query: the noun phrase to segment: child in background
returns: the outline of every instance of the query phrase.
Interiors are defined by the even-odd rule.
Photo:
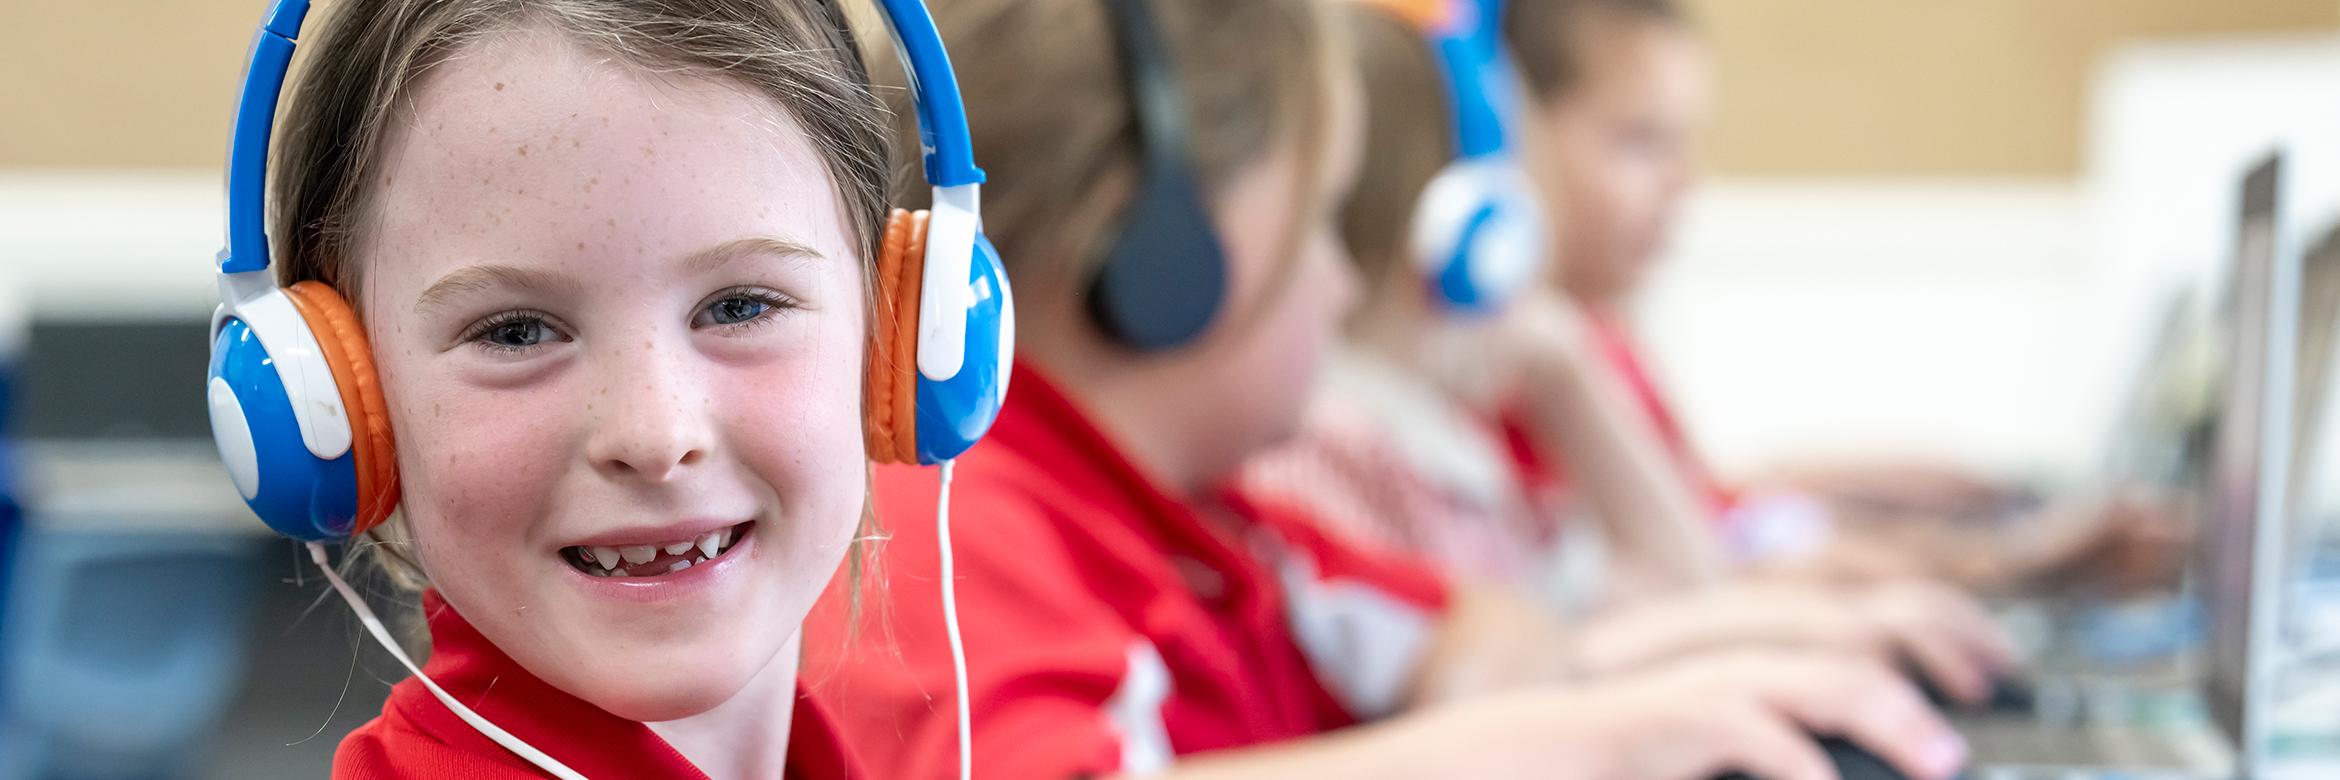
[[[2005,513],[2010,494],[1956,469],[1911,461],[1786,469],[1779,480],[1744,486],[1727,485],[1707,467],[1649,369],[1624,313],[1664,248],[1683,199],[1693,182],[1692,135],[1705,118],[1708,94],[1704,47],[1672,0],[1519,0],[1508,4],[1504,25],[1531,96],[1531,168],[1550,194],[1557,245],[1553,290],[1584,313],[1542,334],[1521,330],[1527,340],[1584,341],[1627,389],[1680,478],[1718,525],[1718,539],[1738,557],[1801,576],[1857,580],[1930,575],[1991,592],[2075,581],[2131,589],[2173,579],[2183,534],[2153,504],[2127,497],[2051,507],[2003,539],[1962,520]],[[1597,464],[1536,439],[1528,408],[1515,406],[1504,416],[1515,457],[1541,500],[1566,502],[1568,493],[1585,489]],[[1544,392],[1530,382],[1521,397]]]
[[[1455,17],[1437,15],[1466,3],[1348,3],[1342,12],[1366,91],[1366,168],[1342,208],[1342,235],[1367,292],[1347,322],[1347,339],[1333,351],[1298,437],[1249,461],[1242,476],[1246,494],[1263,502],[1300,507],[1353,540],[1429,558],[1458,579],[1533,595],[1557,613],[1583,612],[1573,641],[1601,656],[1623,646],[1721,647],[1756,643],[1868,653],[1887,661],[1912,658],[1956,698],[1980,697],[2007,661],[2007,644],[1977,605],[1951,589],[1916,582],[1838,590],[1799,583],[1711,583],[1704,578],[1719,565],[1668,552],[1714,546],[1678,479],[1635,446],[1651,439],[1583,340],[1502,338],[1505,329],[1536,328],[1549,334],[1577,315],[1542,298],[1492,311],[1470,310],[1437,290],[1420,269],[1413,233],[1434,181],[1463,165],[1506,161],[1500,151],[1460,158],[1457,125],[1472,74],[1436,57],[1433,47],[1453,45]],[[1584,486],[1604,510],[1565,520],[1537,514],[1488,420],[1497,400],[1487,389],[1520,380],[1494,373],[1522,370],[1535,385],[1540,437],[1605,463],[1639,464]],[[1615,521],[1603,526],[1617,551],[1598,572],[1556,583],[1562,553],[1595,544],[1575,534],[1588,520]],[[1630,605],[1585,597],[1593,589],[1635,593]],[[1499,355],[1488,347],[1522,344],[1543,348],[1536,354]]]
[[[956,578],[969,663],[975,774],[992,777],[1561,777],[1702,780],[1732,767],[1782,779],[1827,777],[1809,733],[1846,734],[1920,778],[1947,777],[1964,748],[1887,667],[1865,657],[1744,651],[1672,662],[1620,658],[1640,671],[1592,668],[1546,614],[1343,543],[1295,512],[1257,505],[1227,488],[1244,460],[1290,436],[1356,285],[1335,230],[1334,212],[1360,167],[1358,87],[1338,34],[1311,0],[942,0],[934,9],[961,71],[975,140],[992,168],[986,214],[1017,290],[1021,362],[996,429],[955,466]],[[822,680],[814,694],[885,778],[947,778],[954,770],[950,653],[935,637],[886,631],[941,619],[939,605],[901,591],[857,625],[836,608],[817,616],[808,669]],[[895,586],[941,579],[941,539],[921,513],[938,496],[935,481],[915,472],[879,469],[876,506],[891,534],[879,572]]]

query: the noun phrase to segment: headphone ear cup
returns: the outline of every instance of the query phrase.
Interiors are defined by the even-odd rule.
[[[284,288],[285,296],[304,319],[322,350],[350,419],[357,485],[358,508],[349,533],[354,537],[385,521],[398,504],[399,492],[395,442],[369,344],[356,314],[338,292],[321,282],[307,281]]]
[[[881,463],[916,464],[917,337],[929,212],[894,209],[889,216],[877,258],[870,339],[865,367],[865,444],[870,460]]]

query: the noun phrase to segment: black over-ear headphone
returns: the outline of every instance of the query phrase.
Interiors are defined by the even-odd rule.
[[[1222,306],[1227,284],[1227,264],[1190,157],[1182,97],[1171,58],[1146,0],[1103,0],[1116,37],[1141,149],[1141,177],[1138,190],[1126,205],[1113,242],[1087,291],[1089,311],[1099,328],[1120,345],[1145,352],[1170,349],[1189,344],[1206,329]]]

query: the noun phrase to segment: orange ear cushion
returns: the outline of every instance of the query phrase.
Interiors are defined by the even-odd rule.
[[[877,261],[869,353],[865,367],[865,443],[870,460],[882,463],[916,463],[915,395],[916,385],[916,345],[928,212],[896,209],[889,216]]]
[[[1426,31],[1434,31],[1450,23],[1456,13],[1455,3],[1450,0],[1361,0],[1361,5],[1378,9],[1397,18],[1418,29]]]
[[[398,503],[399,492],[394,438],[390,427],[386,407],[363,328],[353,310],[333,288],[316,281],[304,281],[284,289],[287,298],[302,315],[322,349],[350,418],[359,502],[358,513],[352,524],[351,536],[361,534],[385,520]]]

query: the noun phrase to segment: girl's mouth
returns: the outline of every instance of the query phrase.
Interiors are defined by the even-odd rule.
[[[574,568],[590,576],[611,578],[654,577],[684,570],[716,559],[727,553],[752,531],[755,522],[748,521],[689,539],[680,539],[651,544],[615,546],[579,545],[563,548],[560,556]]]

